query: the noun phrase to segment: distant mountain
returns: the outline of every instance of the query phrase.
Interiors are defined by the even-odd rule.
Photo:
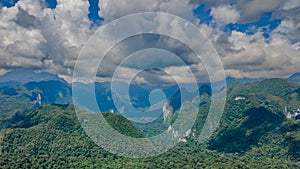
[[[39,73],[29,70],[13,70],[15,71],[8,72],[0,77],[0,86],[11,85],[25,84],[32,81],[38,82],[43,81],[48,81],[53,80],[60,81],[64,81],[63,79],[58,77],[58,75],[51,74],[46,72],[39,72]]]
[[[36,72],[28,70],[15,70],[0,76],[0,87],[9,86],[23,85],[30,91],[36,89],[40,91],[41,96],[43,104],[51,104],[55,103],[60,104],[65,104],[72,103],[72,98],[71,84],[68,84],[65,80],[60,78],[56,75],[45,72],[36,73]],[[150,92],[156,89],[162,90],[171,104],[171,107],[173,107],[174,112],[180,108],[178,99],[182,98],[178,94],[179,86],[177,85],[157,86],[153,86],[145,84],[131,84],[129,88],[130,101],[135,109],[145,109],[151,106],[149,99]],[[127,102],[124,95],[112,95],[111,90],[111,82],[105,82],[101,83],[95,83],[95,86],[96,99],[102,113],[103,112],[107,112],[112,110],[117,113],[117,110],[113,102],[112,98],[115,97],[119,98],[122,101]],[[90,107],[91,98],[86,98],[85,95],[90,91],[86,90],[94,84],[75,83],[72,85],[78,86],[78,96],[80,96],[80,104],[89,109],[93,111],[97,111],[97,109]],[[250,82],[260,81],[262,79],[250,79],[246,78],[242,79],[226,78],[227,84],[235,84],[239,83],[242,84]],[[210,83],[204,83],[202,84],[198,83],[200,96],[205,93],[211,95]],[[129,90],[125,88],[127,85],[123,83],[118,83],[118,89],[124,91]],[[191,84],[185,84],[188,88]],[[39,93],[34,93],[35,96]]]
[[[33,92],[28,90],[23,86],[7,86],[5,87],[1,87],[0,90],[0,120],[9,118],[14,114],[18,112],[25,111],[26,109],[30,109],[34,107],[34,106],[38,104],[37,100],[37,96],[33,94]]]
[[[289,80],[293,82],[300,82],[300,73],[296,73],[287,78]]]
[[[40,94],[41,96],[41,100],[43,104],[68,104],[72,103],[72,95],[71,86],[67,83],[63,81],[58,81],[53,80],[49,81],[31,82],[24,84],[24,88],[25,86],[27,90],[31,91],[35,91],[36,94]]]
[[[99,111],[98,110],[98,108],[92,107],[91,104],[93,98],[89,97],[95,94],[97,103],[99,108],[101,112],[109,112],[112,110],[116,111],[114,104],[112,100],[110,85],[110,83],[98,83],[88,84],[77,82],[76,82],[72,84],[76,89],[75,93],[76,99],[75,97],[76,103],[76,104],[80,106],[81,108],[85,108],[95,112]],[[95,91],[90,91],[90,89],[94,84],[95,86]]]
[[[36,73],[32,71],[25,71],[18,70],[9,72],[2,76],[0,76],[0,87],[9,86],[16,89],[18,94],[12,97],[17,100],[19,99],[23,99],[21,102],[25,103],[29,101],[30,105],[36,105],[39,96],[42,104],[69,104],[73,102],[72,97],[72,86],[62,79],[55,75],[43,72],[41,73]],[[93,93],[88,94],[87,92],[94,92],[87,89],[93,85],[95,85],[96,100],[101,112],[108,112],[112,111],[118,113],[131,112],[125,107],[118,110],[113,101],[113,97],[119,98],[120,102],[124,102],[124,105],[129,101],[125,99],[126,94],[112,93],[111,88],[111,82],[97,83],[93,84],[75,83],[72,85],[78,86],[79,91],[77,96],[80,98],[79,103],[82,106],[93,111],[98,111],[98,109],[90,106],[91,98],[86,97]],[[165,93],[168,105],[173,114],[180,109],[181,101],[181,93],[178,85],[154,86],[143,84],[131,84],[129,88],[130,102],[134,108],[141,110],[147,109],[151,106],[149,98],[150,92],[156,89],[162,90]],[[262,79],[240,78],[242,79],[229,77],[226,80],[228,86],[233,85],[235,86],[250,83],[258,85],[252,89],[257,90],[262,89],[264,80]],[[204,95],[211,96],[212,91],[209,83],[198,83],[199,95]],[[126,84],[122,83],[118,83],[117,86],[122,91],[127,91]],[[285,86],[289,83],[286,82],[274,82]],[[29,100],[24,99],[24,94],[21,94],[20,97],[17,97],[20,93],[25,93]],[[191,84],[184,84],[182,89],[191,86]],[[268,83],[267,86],[264,90],[270,91]],[[4,88],[3,93],[8,92]],[[274,90],[274,92],[281,91],[281,90]],[[220,82],[216,82],[217,87]],[[189,98],[190,101],[195,98]],[[293,77],[297,77],[296,73]],[[19,84],[19,87],[14,86]]]
[[[115,93],[111,91],[111,83],[107,82],[103,83],[87,84],[77,82],[72,84],[76,89],[74,97],[77,105],[84,109],[87,109],[96,112],[100,110],[102,112],[112,112],[119,113],[127,117],[138,116],[136,113],[139,111],[147,111],[149,118],[156,117],[162,113],[167,113],[164,111],[169,111],[173,115],[180,109],[182,101],[191,101],[195,98],[194,94],[189,93],[184,87],[180,90],[178,85],[160,86],[153,86],[144,84],[140,85],[135,84],[131,84],[127,90],[127,84],[119,82],[115,84],[120,92]],[[159,106],[154,104],[162,104],[155,101],[151,103],[149,98],[153,90],[161,90],[165,95],[166,99],[165,106],[161,105]],[[209,85],[198,84],[198,90],[201,95],[205,94],[209,96],[211,95],[211,89]],[[92,99],[90,96],[92,96],[95,94],[98,107],[94,107],[94,105],[91,105]],[[91,85],[95,85],[95,92],[88,89],[93,86]],[[118,108],[116,104],[115,106],[116,97],[118,102]],[[182,98],[182,92],[184,92],[185,98]],[[129,100],[126,98],[129,93]],[[155,106],[158,106],[159,109],[156,109]],[[136,109],[137,110],[133,110],[132,107]],[[151,110],[151,106],[154,106]]]
[[[151,106],[148,98],[151,92],[152,91],[156,89],[163,91],[165,94],[167,99],[173,96],[177,91],[179,89],[177,85],[163,86],[152,86],[144,84],[143,85],[131,84],[129,85],[129,89],[127,89],[128,85],[124,83],[119,82],[115,84],[120,92],[122,93],[112,93],[111,88],[112,83],[108,82],[98,83],[99,82],[88,84],[76,82],[72,84],[72,85],[76,87],[76,89],[80,90],[78,92],[78,96],[83,96],[81,97],[86,99],[81,99],[79,100],[84,106],[85,102],[88,106],[90,98],[84,98],[85,93],[89,91],[88,89],[94,85],[95,85],[95,89],[96,97],[98,103],[101,108],[101,111],[109,111],[110,109],[117,110],[113,106],[113,100],[112,102],[113,95],[121,100],[125,100],[125,98],[128,94],[130,97],[130,101],[134,107],[138,109],[141,108],[146,108],[150,106]],[[90,96],[93,93],[89,93]]]
[[[227,77],[226,80],[227,85],[236,84],[243,84],[257,82],[264,80],[263,78],[239,78]]]
[[[21,85],[23,84],[17,81],[6,81],[4,82],[0,82],[0,87],[11,86]]]

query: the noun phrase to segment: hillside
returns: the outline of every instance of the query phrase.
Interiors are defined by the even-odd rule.
[[[72,101],[71,94],[71,90],[70,86],[66,82],[60,81],[42,81],[40,82],[30,82],[23,85],[10,86],[0,87],[0,121],[9,118],[19,112],[21,112],[46,104],[70,104]]]
[[[77,168],[78,166],[92,166],[95,160],[97,160],[97,164],[105,163],[106,160],[111,160],[117,158],[117,157],[101,149],[90,140],[85,134],[81,128],[72,105],[54,105],[50,106],[45,106],[24,114],[22,119],[16,119],[9,125],[0,131],[1,135],[0,148],[1,152],[0,157],[0,168],[4,168],[8,167],[15,168],[22,168],[38,166],[42,165],[48,167],[53,168],[65,166],[72,166]],[[131,124],[128,120],[121,116],[110,113],[105,113],[104,116],[108,123],[112,125],[114,129],[123,134],[134,137],[143,137]]]
[[[254,153],[258,153],[267,156],[273,153],[273,158],[278,158],[287,157],[300,162],[300,141],[299,137],[300,129],[300,123],[294,119],[287,119],[286,117],[285,106],[290,111],[297,109],[300,105],[300,92],[299,94],[300,85],[281,79],[270,79],[259,82],[251,83],[243,85],[234,85],[228,87],[228,96],[225,111],[219,128],[211,139],[208,145],[208,148],[219,152],[232,153],[237,153],[247,155]]]
[[[244,142],[226,142],[221,146],[217,146],[217,149],[209,144],[199,145],[190,136],[187,143],[181,143],[173,149],[168,152],[156,157],[140,159],[131,159],[116,156],[104,150],[93,143],[85,134],[82,130],[78,122],[72,106],[53,105],[51,106],[45,106],[28,113],[26,117],[21,120],[16,120],[13,126],[3,129],[0,133],[0,148],[1,152],[0,157],[0,164],[1,168],[26,168],[30,167],[59,168],[65,167],[78,168],[148,168],[221,168],[219,167],[228,168],[268,168],[275,165],[281,168],[298,168],[295,160],[287,152],[291,150],[297,153],[297,145],[299,142],[299,138],[294,138],[294,132],[300,128],[299,124],[287,121],[276,129],[274,134],[265,135],[263,141],[256,145],[251,145],[251,148],[240,147],[246,152],[230,151],[226,151],[223,147],[235,146]],[[106,112],[105,117],[109,123],[113,125],[116,130],[121,130],[124,134],[139,137],[141,136],[126,119],[118,115]],[[288,137],[278,137],[277,132],[281,134],[287,133]],[[245,130],[253,125],[246,123],[243,127]],[[216,145],[214,139],[211,145]],[[283,139],[286,143],[281,145]]]

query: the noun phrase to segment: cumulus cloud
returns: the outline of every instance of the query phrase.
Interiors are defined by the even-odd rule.
[[[140,1],[142,0],[121,0],[123,1],[115,0],[100,0],[99,3],[100,8],[99,15],[101,16],[108,22],[130,14],[138,13],[143,12],[164,12],[176,15],[189,20],[193,18],[193,9],[199,4],[193,4],[191,3],[187,0],[162,0],[158,1],[148,0]]]
[[[241,32],[233,31],[232,36],[226,37],[223,43],[216,43],[216,47],[224,49],[220,51],[219,49],[226,72],[228,76],[239,77],[247,77],[256,78],[263,77],[267,78],[276,77],[284,77],[293,73],[296,71],[300,71],[300,65],[299,67],[300,60],[299,56],[300,50],[288,40],[281,36],[276,34],[273,34],[269,42],[266,42],[262,32],[259,32],[253,35],[247,35]],[[220,35],[220,39],[223,35]],[[226,44],[228,45],[221,45]]]
[[[286,0],[263,0],[265,1],[257,0],[251,0],[253,1],[245,0],[241,0],[241,1],[237,3],[237,7],[241,12],[241,16],[240,21],[244,23],[246,22],[250,22],[257,21],[263,13],[268,12],[272,12],[272,11],[281,7]]]
[[[4,67],[9,70],[16,68],[24,68],[45,71],[50,71],[54,73],[70,75],[72,71],[70,70],[74,66],[75,60],[80,49],[86,40],[91,34],[89,27],[90,22],[87,17],[88,13],[88,2],[81,0],[70,1],[62,0],[58,0],[56,9],[50,9],[45,7],[44,3],[38,1],[20,0],[12,8],[2,7],[0,10],[0,36],[4,38],[0,43],[0,49],[1,67]]]
[[[216,8],[220,6],[235,5],[238,10],[240,13],[239,23],[245,23],[252,22],[256,21],[260,19],[261,15],[267,12],[271,12],[281,7],[286,1],[287,0],[263,0],[265,1],[257,0],[221,0],[223,1],[217,0],[190,0],[190,3],[197,4],[205,4],[209,9],[214,8]]]
[[[278,0],[272,1],[241,1],[235,2],[230,0],[225,2],[216,1],[204,2],[212,8],[211,14],[218,25],[225,25],[229,23],[245,23],[259,20],[263,12],[273,12],[272,19],[283,19],[275,30],[269,30],[269,38],[265,37],[261,29],[255,27],[256,33],[254,34],[246,34],[245,32],[233,31],[230,33],[214,28],[209,25],[201,25],[199,26],[207,35],[214,44],[221,57],[227,76],[238,77],[248,77],[255,78],[262,77],[266,78],[275,77],[286,77],[296,72],[300,72],[299,59],[300,21],[300,10],[298,6],[298,2],[292,0],[288,1],[282,1]],[[236,11],[241,15],[237,20],[234,16],[234,11],[230,16],[228,11],[225,7],[229,8],[228,3],[234,4]],[[218,12],[222,10],[224,12]],[[231,19],[231,17],[236,19]]]
[[[288,8],[284,8],[274,12],[273,18],[283,18],[283,20],[281,23],[274,32],[275,32],[284,36],[288,39],[289,39],[296,42],[300,40],[300,5],[294,5],[299,7]]]
[[[216,23],[220,26],[224,26],[230,23],[236,23],[239,19],[240,15],[239,11],[236,10],[236,8],[230,5],[220,5],[222,6],[214,7],[211,10],[211,15],[215,20]]]
[[[282,8],[284,10],[290,10],[300,6],[300,1],[298,0],[290,0],[286,1],[286,2]]]

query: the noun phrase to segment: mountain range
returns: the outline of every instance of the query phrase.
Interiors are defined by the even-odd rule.
[[[79,91],[77,92],[80,99],[77,100],[78,104],[87,109],[92,111],[111,112],[121,113],[130,112],[130,107],[126,107],[125,103],[129,101],[124,96],[112,94],[111,89],[111,82],[94,83],[88,84],[77,82],[70,84],[63,79],[56,75],[45,72],[41,72],[37,73],[33,71],[25,70],[13,70],[15,71],[8,72],[0,77],[0,101],[6,104],[1,106],[2,110],[6,112],[15,111],[18,109],[10,110],[7,105],[14,104],[14,102],[19,101],[19,105],[25,109],[43,105],[44,104],[68,104],[73,103],[72,96],[72,85],[76,87]],[[130,84],[129,91],[130,102],[135,109],[142,110],[147,110],[151,105],[149,98],[151,91],[158,89],[163,91],[166,97],[168,105],[166,105],[173,114],[180,109],[182,99],[181,96],[183,90],[180,89],[178,85],[158,86],[153,86],[145,84]],[[228,77],[226,80],[228,86],[229,85],[252,83],[263,81],[265,79],[237,78]],[[211,93],[210,83],[199,83],[198,86],[200,95],[206,94],[210,97]],[[95,84],[95,94],[98,107],[91,107],[91,98],[85,97],[92,94],[89,88]],[[300,78],[300,73],[297,73],[286,79],[295,82],[299,82]],[[125,106],[116,108],[115,104],[112,97],[119,98],[121,105],[125,105]],[[116,85],[121,89],[127,87],[127,84],[119,83]],[[216,82],[216,87],[221,82]],[[190,98],[191,101],[194,98]]]
[[[18,69],[20,70],[15,70],[8,72],[1,76],[0,77],[0,87],[6,86],[23,85],[27,83],[32,81],[36,82],[47,81],[52,81],[52,80],[56,81],[60,81],[64,82],[64,80],[63,79],[58,77],[58,75],[50,74],[52,73],[42,72],[36,73],[36,72],[29,70],[24,70]]]
[[[159,156],[139,159],[133,159],[117,156],[106,151],[98,146],[87,137],[78,121],[73,105],[42,105],[33,109],[21,110],[16,112],[6,113],[5,119],[0,119],[0,168],[24,168],[28,167],[61,168],[275,168],[299,168],[300,154],[300,124],[298,120],[286,118],[286,111],[291,111],[298,108],[300,104],[300,84],[283,79],[268,79],[262,81],[250,83],[229,85],[227,89],[227,100],[224,112],[218,128],[206,142],[200,144],[196,141],[207,116],[210,104],[209,93],[202,93],[207,99],[205,103],[201,104],[195,124],[184,137],[178,145],[169,151]],[[161,130],[159,124],[165,123],[158,120],[141,127],[118,114],[112,113],[103,113],[104,117],[113,128],[124,135],[141,138],[159,134]],[[16,92],[10,90],[3,93],[11,94],[12,98],[20,94],[22,90],[26,91],[31,90],[19,85]],[[172,121],[164,127],[172,126],[176,117],[176,112]],[[18,106],[16,99],[14,104],[10,104],[12,108]],[[174,100],[179,95],[173,94]],[[209,86],[202,87],[206,90]]]
[[[0,100],[4,100],[8,105],[10,101],[14,102],[18,100],[27,104],[27,106],[20,104],[20,107],[30,107],[38,106],[37,103],[41,102],[41,104],[69,104],[73,102],[72,97],[72,85],[78,89],[78,96],[80,96],[79,104],[92,111],[96,111],[99,109],[94,107],[89,107],[91,100],[91,98],[84,97],[90,92],[89,88],[95,85],[95,96],[101,112],[109,112],[111,111],[118,112],[117,108],[116,108],[112,99],[114,96],[124,100],[125,96],[112,95],[110,82],[97,83],[99,82],[88,84],[77,82],[70,84],[56,75],[44,72],[38,73],[18,70],[16,71],[8,72],[0,77]],[[176,96],[180,94],[178,85],[160,86],[153,86],[144,84],[140,85],[136,84],[131,84],[129,87],[129,91],[130,101],[135,108],[140,109],[148,109],[151,105],[150,100],[148,99],[151,92],[155,89],[159,89],[163,91],[166,96],[166,99],[169,100],[175,111],[179,109],[177,102],[180,102],[180,97]],[[205,84],[199,84],[199,93],[206,93],[210,95],[211,93],[209,85]],[[127,87],[127,85],[123,83],[118,83],[118,87],[121,89]],[[172,98],[177,100],[170,101],[171,97]]]

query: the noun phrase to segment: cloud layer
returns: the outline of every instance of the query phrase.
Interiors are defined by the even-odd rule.
[[[104,24],[126,15],[142,12],[164,12],[173,14],[191,21],[203,31],[215,46],[222,60],[227,76],[256,78],[261,77],[285,77],[300,70],[300,4],[298,0],[267,0],[263,1],[257,0],[250,1],[244,0],[227,0],[223,1],[215,0],[164,0],[160,1],[140,0],[100,0],[99,5],[99,16],[104,17]],[[0,60],[0,73],[19,68],[55,73],[67,78],[71,77],[77,57],[81,49],[89,38],[97,30],[97,26],[92,27],[92,22],[88,17],[90,4],[85,0],[57,0],[57,6],[53,9],[47,7],[44,1],[19,0],[14,6],[8,8],[4,6],[0,7]],[[103,68],[99,75],[100,80],[107,80],[114,70],[111,65],[118,65],[129,53],[134,51],[132,46],[143,43],[157,43],[172,47],[175,52],[179,44],[171,41],[157,40],[143,37],[139,39],[129,40],[119,47],[119,54],[106,57],[107,67]],[[245,31],[229,30],[225,27],[230,24],[245,24],[258,21],[266,12],[272,14],[272,19],[280,19],[281,21],[278,27],[272,28],[268,25],[263,27],[255,26],[250,28],[255,30],[250,34]],[[199,80],[207,81],[206,72],[202,63],[193,61],[191,54],[183,52],[181,58],[192,63],[188,65],[197,76]],[[199,24],[199,19],[195,17],[194,9],[203,4],[210,11],[210,15],[213,19],[208,23]],[[180,74],[185,67],[177,64],[165,66],[165,70],[176,72],[186,82],[185,75]],[[169,27],[160,28],[172,31],[181,31],[178,25],[170,23]],[[150,80],[150,76],[139,79],[153,81],[153,76]],[[123,68],[130,72],[130,69],[137,69],[128,66]],[[265,36],[265,29],[269,29],[268,36]],[[98,42],[100,47],[106,42]],[[164,79],[163,75],[159,75],[159,79]],[[144,44],[145,48],[150,44]]]

